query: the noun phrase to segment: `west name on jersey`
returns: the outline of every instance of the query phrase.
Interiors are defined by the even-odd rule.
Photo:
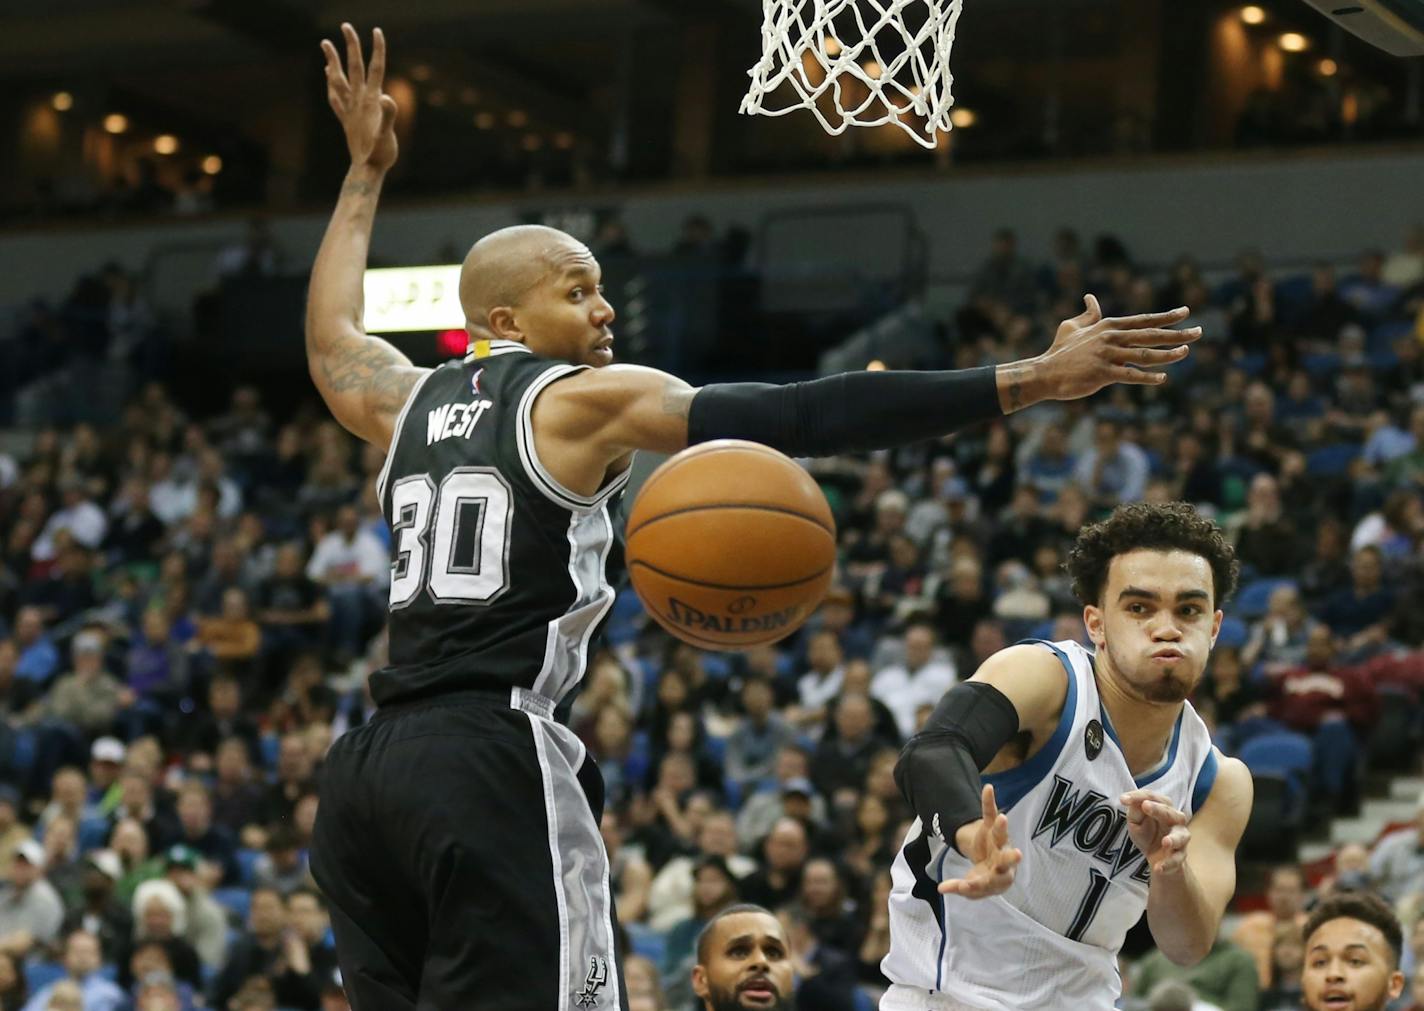
[[[464,403],[450,403],[440,404],[427,412],[427,446],[452,438],[469,438],[481,418],[493,405],[492,400],[485,399]]]
[[[1136,866],[1130,878],[1148,883],[1150,870],[1146,857],[1139,851],[1126,832],[1126,816],[1122,810],[1107,803],[1104,795],[1095,791],[1081,789],[1063,776],[1055,774],[1053,786],[1045,801],[1032,834],[1033,839],[1050,834],[1049,847],[1053,848],[1066,839],[1078,850],[1111,867],[1110,877],[1115,878],[1135,862]]]

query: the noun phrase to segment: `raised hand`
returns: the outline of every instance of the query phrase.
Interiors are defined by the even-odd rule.
[[[397,161],[398,144],[394,128],[397,107],[393,98],[381,91],[387,62],[385,40],[380,28],[374,28],[370,66],[366,66],[360,40],[352,25],[343,22],[342,32],[348,54],[344,72],[335,44],[322,39],[321,47],[325,60],[328,102],[342,124],[353,166],[385,172]]]
[[[1201,337],[1201,329],[1173,330],[1167,328],[1186,319],[1190,311],[1183,307],[1169,312],[1104,319],[1095,295],[1085,295],[1085,312],[1060,324],[1052,346],[1039,360],[1053,400],[1071,400],[1088,396],[1111,384],[1160,385],[1167,377],[1159,369],[1188,357],[1188,345]]]
[[[1183,867],[1190,838],[1187,815],[1174,807],[1164,795],[1150,790],[1134,790],[1121,795],[1120,802],[1127,808],[1126,816],[1129,838],[1147,858],[1152,874],[1177,872]]]
[[[997,810],[993,786],[985,784],[981,793],[982,815],[980,820],[960,827],[958,834],[961,851],[973,864],[963,877],[944,881],[938,887],[940,894],[955,895],[970,899],[979,899],[1003,893],[1013,884],[1016,869],[1022,858],[1022,851],[1009,845],[1007,816]]]

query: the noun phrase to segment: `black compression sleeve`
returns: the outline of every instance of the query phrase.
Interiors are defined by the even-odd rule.
[[[689,416],[689,445],[725,437],[755,441],[795,456],[821,456],[885,448],[946,435],[968,425],[1002,416],[994,366],[957,371],[927,372],[898,371],[845,373],[821,379],[781,386],[754,383],[716,384],[701,388],[693,399]]]
[[[958,828],[982,817],[980,772],[1019,731],[1018,715],[1011,701],[995,687],[983,682],[968,681],[955,686],[943,697],[923,729],[904,747],[894,772],[897,785],[926,829],[953,847]]]

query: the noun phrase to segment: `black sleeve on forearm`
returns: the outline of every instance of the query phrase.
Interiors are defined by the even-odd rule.
[[[964,370],[928,372],[898,371],[845,373],[807,382],[779,386],[756,383],[716,384],[704,387],[694,396],[689,413],[689,445],[722,438],[752,440],[795,456],[821,456],[894,447],[916,441],[941,437],[968,425],[1002,416],[994,366]]]
[[[927,831],[954,847],[957,829],[982,817],[980,772],[1019,731],[1018,715],[1011,701],[998,689],[986,683],[970,681],[954,686],[940,701],[924,727],[905,746],[894,770],[896,783]]]

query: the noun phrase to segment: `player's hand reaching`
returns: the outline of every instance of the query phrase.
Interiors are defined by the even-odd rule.
[[[320,43],[325,59],[328,101],[343,126],[353,167],[385,172],[397,161],[398,144],[394,128],[397,105],[392,96],[382,93],[386,59],[385,39],[380,28],[374,28],[370,66],[366,66],[360,40],[352,25],[343,22],[342,30],[347,52],[347,65],[344,71],[335,45],[326,39]]]
[[[1187,815],[1174,807],[1164,795],[1150,790],[1134,790],[1121,795],[1120,802],[1127,808],[1126,815],[1128,832],[1132,841],[1147,858],[1152,874],[1176,873],[1184,866],[1187,846],[1190,840]]]
[[[1085,295],[1085,312],[1059,325],[1052,347],[1038,360],[1054,400],[1071,400],[1089,396],[1112,384],[1160,385],[1167,377],[1160,369],[1188,357],[1189,345],[1201,336],[1200,326],[1178,331],[1168,328],[1188,318],[1186,307],[1162,313],[1104,318],[1095,295]]]
[[[993,786],[985,784],[981,793],[982,815],[980,820],[961,826],[957,835],[958,848],[973,864],[963,877],[944,881],[938,886],[939,893],[973,899],[979,899],[1003,893],[1013,884],[1016,869],[1022,858],[1022,851],[1009,845],[1007,816],[998,811]]]

